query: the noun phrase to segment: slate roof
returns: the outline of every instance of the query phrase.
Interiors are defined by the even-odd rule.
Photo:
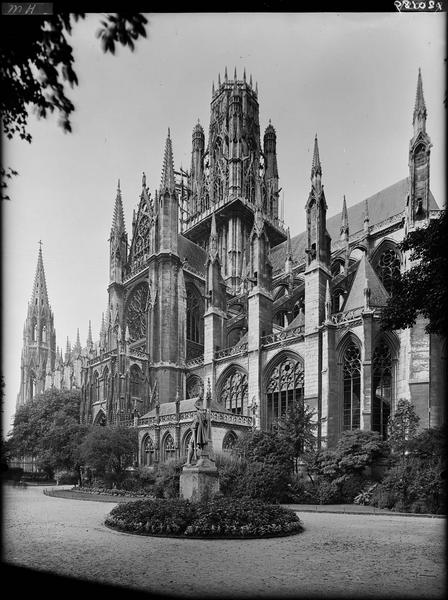
[[[344,311],[350,310],[364,306],[364,291],[366,278],[368,280],[368,284],[371,293],[369,303],[371,307],[385,306],[388,298],[388,294],[365,255],[363,255],[358,264],[358,268],[351,287],[350,292],[343,307]]]
[[[198,399],[197,397],[179,401],[180,405],[179,409],[180,413],[186,413],[195,411],[196,409],[194,405]],[[159,411],[159,416],[171,415],[176,413],[176,402],[166,402],[160,404]],[[213,411],[232,414],[223,405],[219,404],[212,398],[210,407]],[[154,408],[142,417],[152,417],[156,416],[156,409]]]
[[[180,260],[183,261],[186,257],[189,264],[196,270],[205,275],[205,265],[207,257],[206,251],[196,244],[182,235],[183,234],[178,234],[178,252]]]
[[[407,196],[409,188],[409,178],[405,178],[367,198],[369,217],[369,225],[373,226],[392,216],[399,214],[405,209]],[[347,208],[350,235],[355,234],[363,229],[366,199]],[[294,260],[300,262],[305,258],[306,236],[306,231],[291,238],[291,247]],[[271,250],[271,259],[273,272],[284,269],[287,243],[286,241]],[[327,231],[334,242],[339,241],[342,212],[327,219]],[[429,209],[431,210],[439,208],[431,192],[429,196]]]

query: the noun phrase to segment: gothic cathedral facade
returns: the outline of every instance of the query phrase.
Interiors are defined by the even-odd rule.
[[[276,130],[269,122],[261,144],[257,87],[249,79],[228,78],[227,73],[212,92],[208,141],[199,122],[193,127],[191,168],[188,172],[175,169],[170,131],[166,140],[160,188],[151,194],[143,173],[141,194],[129,237],[125,226],[122,193],[118,184],[110,236],[110,267],[107,304],[98,343],[89,338],[86,349],[78,348],[71,361],[72,384],[82,388],[81,420],[86,423],[125,424],[139,428],[139,464],[148,465],[186,455],[197,398],[201,396],[211,412],[214,451],[228,451],[242,432],[253,427],[267,429],[300,397],[314,409],[319,422],[319,443],[333,445],[344,430],[361,428],[387,435],[387,420],[401,397],[412,401],[424,427],[439,426],[444,419],[446,347],[438,336],[425,334],[425,320],[419,319],[411,329],[385,333],[380,326],[381,313],[394,284],[394,275],[409,268],[410,259],[397,246],[408,232],[438,217],[440,212],[430,190],[430,139],[426,131],[426,109],[419,71],[409,154],[409,177],[348,208],[344,197],[341,213],[328,219],[317,136],[314,142],[310,190],[305,205],[306,231],[292,238],[280,217]],[[55,350],[54,332],[39,252],[38,271],[28,316],[22,363],[21,399],[55,381],[52,366],[64,363]]]

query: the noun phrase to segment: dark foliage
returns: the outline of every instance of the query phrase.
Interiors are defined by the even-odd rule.
[[[194,504],[184,500],[144,500],[122,504],[114,508],[106,519],[106,525],[124,531],[146,534],[171,535],[182,535],[190,537],[259,537],[277,535],[286,535],[300,532],[303,528],[300,520],[293,511],[281,507],[265,504],[259,500],[247,499],[234,499],[218,498],[205,503]]]
[[[133,464],[138,451],[137,432],[134,428],[120,427],[102,427],[92,426],[79,447],[79,453],[82,464],[86,465],[95,470],[97,474],[105,475],[110,477],[111,481],[115,481],[114,476],[121,476],[127,467]]]
[[[397,279],[394,285],[393,292],[382,314],[382,327],[387,330],[404,329],[414,325],[419,314],[429,320],[426,329],[427,333],[437,333],[447,338],[448,332],[448,315],[446,308],[448,301],[448,246],[446,242],[448,231],[447,212],[443,211],[439,219],[433,219],[426,228],[421,228],[410,232],[400,245],[402,252],[410,252],[410,261],[419,261]]]

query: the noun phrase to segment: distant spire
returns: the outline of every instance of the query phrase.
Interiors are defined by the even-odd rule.
[[[228,80],[227,70],[227,66],[226,65],[225,70],[224,79],[226,83]]]
[[[237,74],[236,67],[235,65],[234,72],[234,81],[237,81]]]
[[[249,84],[252,89],[253,84],[252,79],[252,74],[250,74],[250,77]]]
[[[311,175],[311,179],[313,179],[316,174],[322,175],[321,165],[320,161],[318,143],[317,132],[315,136],[314,147],[312,164]]]
[[[214,81],[212,81],[212,96],[214,96],[215,92]]]
[[[121,194],[120,184],[120,180],[118,180],[117,192],[114,209],[112,225],[112,231],[119,233],[125,233],[125,225],[123,208]]]
[[[67,363],[70,357],[71,351],[71,345],[68,336],[67,335],[66,350],[65,359]]]
[[[369,216],[368,201],[369,200],[365,199],[364,222],[364,230],[367,231],[368,231],[369,227]]]
[[[258,82],[256,82],[255,87],[255,93],[258,97]]]
[[[162,172],[161,185],[160,189],[162,193],[166,191],[173,192],[175,191],[174,164],[172,146],[170,135],[170,130],[168,127],[168,135],[166,141],[163,164]]]
[[[246,82],[246,70],[244,67],[243,74],[243,81]]]
[[[341,225],[340,230],[341,238],[346,240],[348,239],[349,231],[348,213],[347,211],[346,198],[344,194],[343,199],[343,205],[342,210]]]
[[[286,249],[287,257],[292,259],[291,237],[290,239],[290,229],[288,226],[287,231],[287,244]]]
[[[91,326],[91,322],[89,319],[89,324],[87,342],[87,346],[90,347],[93,345],[92,334]]]
[[[146,188],[146,176],[144,171],[142,174],[142,187],[145,188]]]
[[[414,116],[413,120],[415,121],[416,118],[419,114],[426,118],[426,107],[423,94],[423,86],[422,82],[421,69],[419,68],[417,85],[416,96],[414,111]]]
[[[80,341],[80,335],[79,328],[77,328],[77,335],[76,339],[75,350],[79,353],[81,350],[82,349]]]
[[[40,306],[49,304],[43,260],[42,253],[42,243],[43,242],[39,241],[39,245],[38,258],[34,281],[33,287],[32,298],[32,304],[37,304]]]
[[[221,82],[220,73],[218,73],[218,88],[222,87],[221,86]]]

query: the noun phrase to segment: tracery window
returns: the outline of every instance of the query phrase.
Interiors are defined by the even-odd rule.
[[[150,436],[145,436],[143,443],[142,454],[142,458],[143,466],[149,466],[153,464],[154,460],[154,455],[155,451],[153,442]]]
[[[236,434],[232,431],[228,431],[224,437],[223,441],[222,448],[224,452],[229,453],[232,451],[236,444],[238,439]]]
[[[130,397],[136,397],[141,398],[141,380],[142,382],[141,369],[136,365],[132,365],[130,372]]]
[[[268,427],[284,416],[290,406],[303,396],[304,380],[304,374],[303,363],[298,359],[294,359],[290,357],[286,357],[274,368],[268,380],[266,389],[267,397],[267,423]]]
[[[163,461],[166,462],[171,460],[175,458],[175,446],[173,438],[171,434],[167,434],[164,440],[163,447]]]
[[[400,277],[400,259],[397,251],[393,248],[389,247],[382,252],[377,263],[377,272],[384,286],[388,293],[391,293],[395,282]]]
[[[191,289],[187,289],[187,340],[189,340],[198,343],[202,343],[202,325],[201,304],[197,294]]]
[[[106,367],[103,373],[103,399],[107,401],[108,400],[109,392],[110,380],[109,369]]]
[[[192,437],[192,432],[193,431],[189,430],[184,437],[182,447],[182,456],[186,458],[187,458],[188,454],[188,448],[190,441]]]
[[[133,290],[127,303],[126,314],[126,320],[130,335],[131,341],[136,341],[145,337],[147,329],[147,316],[148,286],[147,282],[142,282]]]
[[[99,400],[100,386],[99,379],[99,375],[97,371],[94,372],[93,383],[93,400],[92,398],[93,403],[98,402]]]
[[[230,372],[222,385],[220,398],[226,409],[235,414],[245,414],[248,398],[248,383],[247,374],[235,369]]]
[[[382,340],[380,344],[375,349],[373,357],[373,395],[372,418],[372,430],[379,432],[383,439],[387,439],[387,424],[391,411],[393,399],[393,369],[392,354],[388,345]]]
[[[361,361],[359,348],[351,341],[344,353],[342,366],[343,372],[343,430],[360,429],[360,401],[361,379]]]

